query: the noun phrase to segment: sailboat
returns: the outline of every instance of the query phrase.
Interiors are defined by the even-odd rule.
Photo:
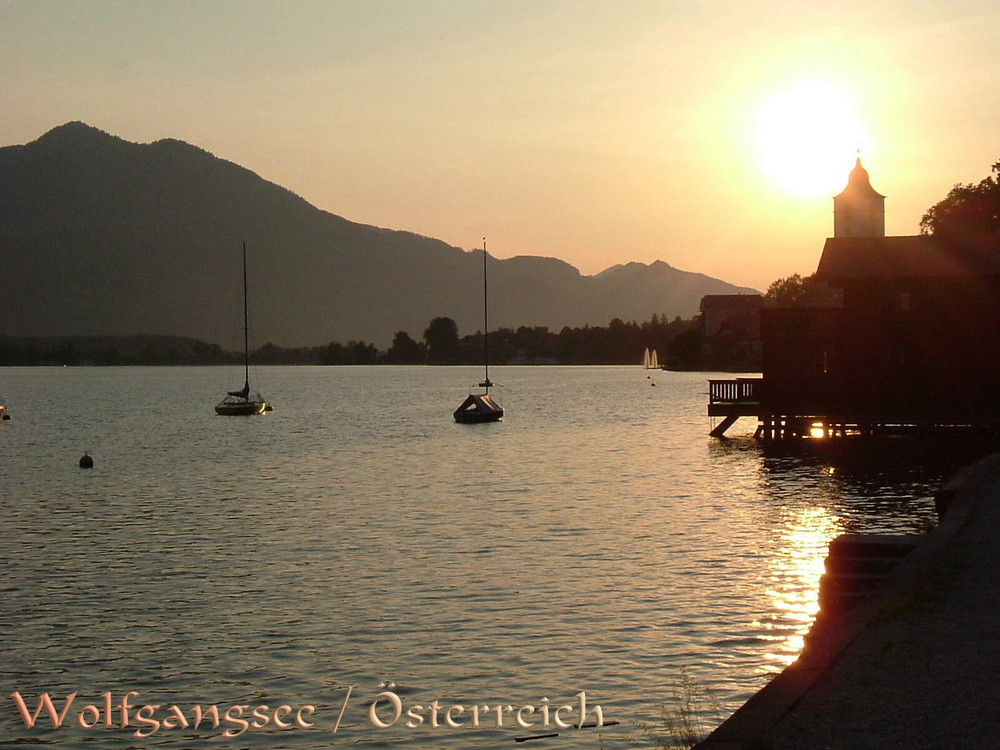
[[[216,414],[230,416],[239,416],[259,414],[272,410],[271,405],[266,402],[257,391],[252,391],[249,381],[249,333],[248,316],[247,283],[246,245],[244,241],[242,248],[243,297],[244,335],[244,350],[245,380],[244,385],[240,390],[227,392],[226,396],[215,408]]]
[[[477,387],[484,388],[484,393],[471,393],[453,414],[455,421],[461,423],[475,423],[494,422],[500,420],[504,414],[504,409],[493,399],[488,390],[495,385],[489,378],[488,317],[487,255],[486,242],[484,237],[483,245],[484,333],[484,355],[485,373],[484,380],[479,383]]]
[[[644,360],[643,365],[644,369],[660,369],[660,367],[656,350],[651,350],[646,347],[644,354]]]

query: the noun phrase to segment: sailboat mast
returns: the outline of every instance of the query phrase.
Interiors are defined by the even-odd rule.
[[[489,356],[488,335],[488,292],[487,269],[487,250],[486,239],[484,236],[483,240],[484,262],[484,271],[483,275],[484,287],[484,348],[485,370],[485,386],[488,390],[490,384],[488,373]]]
[[[246,244],[243,241],[242,246],[243,282],[244,332],[245,376],[245,387],[249,389],[249,366],[248,313],[247,290]]]

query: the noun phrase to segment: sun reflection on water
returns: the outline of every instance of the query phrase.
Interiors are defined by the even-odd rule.
[[[818,610],[818,591],[829,543],[841,530],[836,518],[829,509],[819,506],[795,508],[795,516],[786,520],[780,540],[778,554],[771,556],[770,583],[767,593],[783,632],[773,634],[773,646],[766,655],[782,668],[792,663],[798,656],[804,644],[804,638],[811,626]],[[766,623],[758,623],[758,627],[769,629]]]

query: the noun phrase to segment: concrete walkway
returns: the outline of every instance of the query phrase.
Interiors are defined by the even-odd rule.
[[[951,502],[942,522],[889,576],[878,589],[852,611],[840,617],[819,618],[800,657],[700,744],[696,750],[859,750],[887,748],[969,750],[1000,747],[1000,453],[971,466],[954,477],[944,488]]]

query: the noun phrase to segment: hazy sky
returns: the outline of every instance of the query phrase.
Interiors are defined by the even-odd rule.
[[[832,233],[832,196],[843,187],[859,146],[876,190],[886,195],[887,234],[914,234],[924,211],[956,184],[982,180],[1000,155],[1000,6],[995,0],[822,2],[765,0],[277,0],[210,1],[122,0],[0,0],[0,145],[23,144],[68,121],[79,120],[134,142],[179,138],[254,171],[326,210],[358,222],[417,232],[469,249],[488,236],[490,252],[500,257],[528,254],[560,257],[591,275],[619,262],[664,260],[674,266],[762,289],[778,277],[814,271],[824,239]]]

